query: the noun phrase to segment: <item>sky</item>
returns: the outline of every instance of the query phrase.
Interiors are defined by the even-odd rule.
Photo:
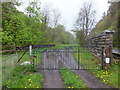
[[[108,12],[107,11],[109,7],[109,5],[108,0],[38,0],[41,2],[41,7],[43,8],[45,4],[49,6],[52,10],[52,8],[57,8],[59,11],[61,15],[60,21],[59,22],[60,24],[65,26],[66,30],[69,31],[73,29],[74,29],[74,24],[79,12],[80,8],[82,8],[82,4],[86,2],[90,2],[91,1],[93,4],[93,8],[96,12],[96,16],[95,17],[97,23],[102,17],[104,12]],[[16,8],[21,11],[24,11],[24,8],[27,7],[28,2],[33,0],[19,0],[23,3],[22,4],[19,8]]]

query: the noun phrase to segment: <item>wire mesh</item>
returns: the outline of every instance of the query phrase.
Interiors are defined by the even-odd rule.
[[[0,77],[2,77],[2,83],[6,81],[9,77],[17,64],[18,60],[18,54],[16,53],[17,54],[13,54],[6,57],[1,60],[0,61],[0,68],[1,70],[0,71],[2,71],[2,73],[0,73]],[[4,56],[3,55],[3,57],[4,57]]]

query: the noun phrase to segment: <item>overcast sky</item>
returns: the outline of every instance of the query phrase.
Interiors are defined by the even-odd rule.
[[[60,24],[64,25],[66,28],[66,30],[70,31],[70,30],[74,28],[73,24],[75,23],[75,18],[76,20],[79,11],[82,6],[82,5],[84,2],[88,2],[92,1],[93,3],[93,8],[97,13],[96,12],[96,17],[95,17],[97,22],[100,20],[103,15],[104,12],[107,12],[109,6],[108,1],[109,0],[38,0],[41,2],[41,6],[44,7],[44,3],[45,4],[49,5],[50,8],[55,8],[59,9],[59,10],[61,14]],[[18,8],[20,11],[24,11],[24,8],[27,6],[28,2],[28,1],[32,1],[33,0],[20,0],[23,2],[21,6]]]

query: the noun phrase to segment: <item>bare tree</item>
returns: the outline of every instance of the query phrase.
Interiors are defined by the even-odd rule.
[[[82,30],[84,32],[85,36],[87,36],[93,27],[95,23],[95,18],[94,20],[95,12],[96,11],[92,10],[92,3],[84,3],[82,8],[80,9],[77,20],[76,21],[75,26],[77,29],[78,30]]]
[[[57,26],[60,19],[61,14],[60,14],[59,10],[55,9],[53,11],[53,27],[56,27]]]
[[[50,14],[51,10],[50,12],[50,6],[46,4],[45,5],[43,9],[43,11],[44,21],[47,26],[49,26],[50,22],[51,12]]]
[[[44,9],[43,7],[43,12],[45,19],[45,24],[46,22],[48,26],[51,27],[56,27],[57,26],[61,15],[59,10],[57,8],[53,9],[53,7],[49,7],[52,5],[48,4],[45,4]]]

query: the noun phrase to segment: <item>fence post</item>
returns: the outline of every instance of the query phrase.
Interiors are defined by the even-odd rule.
[[[104,61],[104,47],[100,48],[102,49],[102,54],[101,52],[102,56],[101,58],[102,58],[101,68],[103,71],[104,67],[103,69]]]
[[[79,69],[80,60],[79,62],[80,59],[80,54],[79,56],[80,50],[78,45],[78,71]]]
[[[32,46],[30,44],[29,48],[30,58],[32,55]]]
[[[111,60],[111,47],[109,46],[105,48],[105,69],[109,69]]]
[[[31,63],[32,65],[32,45],[29,46],[29,51]]]

